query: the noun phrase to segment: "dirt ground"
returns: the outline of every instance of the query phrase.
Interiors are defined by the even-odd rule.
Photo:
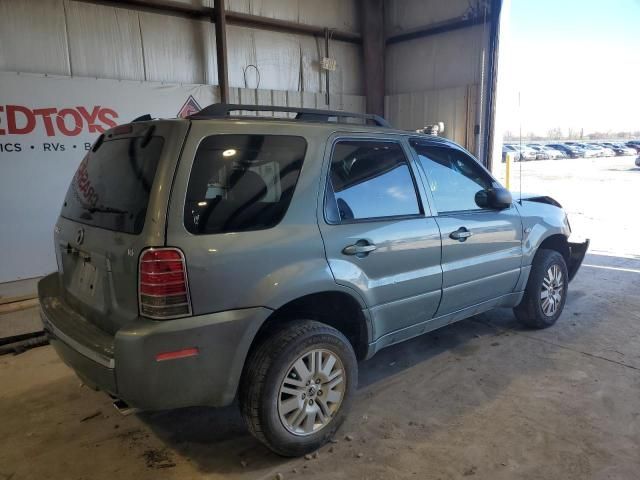
[[[523,190],[552,195],[568,208],[573,229],[593,239],[593,249],[570,289],[566,309],[556,326],[545,331],[528,331],[517,324],[510,310],[495,310],[380,352],[375,358],[360,365],[360,385],[351,415],[333,444],[326,445],[311,459],[284,459],[274,455],[247,434],[236,408],[186,410],[121,417],[106,396],[83,387],[47,345],[16,356],[0,356],[0,480],[37,479],[271,479],[280,473],[284,479],[456,479],[637,479],[640,471],[640,253],[637,199],[640,191],[640,171],[629,157],[609,159],[529,162],[523,165]]]

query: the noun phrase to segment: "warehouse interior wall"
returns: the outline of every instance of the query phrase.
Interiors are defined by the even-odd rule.
[[[211,22],[66,0],[1,0],[0,7],[0,70],[112,79],[217,85],[215,29]],[[324,53],[324,39],[229,25],[227,31],[230,87],[319,93],[324,91],[325,79],[318,62]],[[318,26],[358,32],[356,0],[301,0],[253,1],[227,0],[226,7],[230,10]],[[336,94],[363,95],[362,61],[359,44],[331,40],[330,52],[337,62],[337,70],[330,73],[329,91]],[[213,6],[213,0],[186,3]]]
[[[476,25],[407,41],[386,45],[386,87],[385,112],[391,123],[399,128],[412,130],[441,121],[445,124],[444,136],[462,145],[480,157],[483,106],[483,75],[486,70],[489,29],[487,22]],[[437,0],[385,0],[385,29],[387,37],[418,28],[437,24],[458,18],[481,17],[487,15],[486,3],[463,0],[452,0],[445,2]]]
[[[75,81],[92,78],[97,90],[108,84],[108,93],[95,91],[83,84],[93,105],[105,105],[115,98],[121,110],[120,124],[142,114],[174,116],[190,92],[201,102],[219,101],[215,24],[209,21],[71,0],[0,0],[0,73],[14,85],[21,85],[14,75],[36,75],[69,82],[66,100],[47,90],[20,90],[21,104],[76,108],[73,98]],[[480,157],[489,28],[486,22],[396,43],[388,41],[393,35],[485,13],[488,0],[383,0],[382,6],[386,46],[384,50],[384,113],[394,127],[411,131],[441,120],[445,125],[444,136],[459,143]],[[330,38],[330,56],[336,60],[337,69],[329,73],[330,104],[326,103],[326,72],[320,68],[320,60],[325,54],[324,38],[227,24],[229,102],[237,103],[325,108],[361,112],[366,110],[363,45]],[[0,177],[0,192],[8,199],[21,184],[48,191],[50,208],[43,209],[38,198],[25,199],[22,206],[23,223],[17,224],[9,207],[0,214],[3,233],[0,243],[9,256],[22,247],[34,252],[28,261],[13,259],[13,268],[2,268],[0,282],[39,276],[56,268],[50,245],[51,232],[68,183],[82,157],[80,150],[42,154],[28,145],[22,153],[0,153],[5,174]],[[361,8],[366,8],[367,0],[225,0],[225,6],[229,11],[361,34]],[[158,100],[138,101],[140,97],[125,98],[124,91],[133,92],[132,82]],[[191,6],[213,7],[214,0],[179,0]],[[0,104],[8,102],[7,87],[0,84]],[[93,141],[96,134],[83,130],[83,142]],[[112,82],[128,83],[120,88]]]
[[[201,107],[219,100],[215,25],[209,21],[68,0],[0,0],[0,105],[16,103],[27,108],[73,108],[82,104],[89,110],[96,105],[112,108],[119,114],[117,122],[123,123],[143,114],[173,117],[191,93]],[[329,74],[330,105],[326,103],[325,73],[318,64],[325,52],[324,38],[227,25],[227,37],[230,102],[238,103],[336,109],[365,112],[361,45],[330,39],[330,55],[336,59],[337,68]],[[0,246],[4,253],[0,257],[0,283],[41,276],[57,268],[51,239],[56,218],[69,182],[83,155],[85,142],[93,142],[98,135],[84,129],[80,137],[43,137],[41,120],[33,137],[0,137],[5,142],[13,142],[13,152],[0,152],[3,174],[0,178],[0,198],[5,207],[0,207]],[[297,0],[249,1],[227,0],[226,8],[233,11],[358,33],[359,25],[356,0]],[[47,191],[47,203],[43,206],[41,197],[21,195],[25,191]],[[52,142],[66,151],[43,152],[42,142]],[[0,136],[6,129],[7,112],[0,106]],[[196,6],[213,7],[213,0],[182,2]],[[21,216],[16,218],[13,206],[19,197]],[[22,140],[22,152],[14,145]],[[30,251],[28,257],[15,253]]]
[[[1,0],[0,8],[0,71],[27,72],[97,78],[190,84],[217,85],[215,30],[212,22],[67,0]],[[385,114],[394,127],[413,130],[441,120],[445,125],[444,135],[480,156],[488,39],[488,23],[386,46]],[[235,98],[247,103],[258,103],[266,99],[276,105],[292,96],[294,105],[300,96],[304,106],[327,108],[326,102],[309,94],[325,93],[325,74],[318,62],[324,54],[324,39],[228,25],[227,36],[230,87],[245,90]],[[357,0],[225,0],[227,10],[360,33]],[[487,14],[487,2],[478,0],[384,0],[385,37],[456,18]],[[332,40],[329,54],[337,60],[337,71],[329,73],[330,108],[364,110],[364,84],[361,45]],[[213,0],[181,0],[190,5],[213,6]]]

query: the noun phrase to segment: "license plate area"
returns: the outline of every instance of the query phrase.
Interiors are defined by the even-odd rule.
[[[64,248],[61,253],[63,260],[65,282],[68,291],[79,299],[90,299],[94,297],[99,290],[99,272],[90,254],[76,249],[72,249]]]

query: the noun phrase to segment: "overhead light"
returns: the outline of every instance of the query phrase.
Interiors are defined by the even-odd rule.
[[[224,151],[223,151],[222,155],[225,157],[229,157],[233,156],[238,152],[234,149],[228,149]]]
[[[199,203],[198,201],[198,206],[207,206],[207,202],[205,201],[200,201]]]

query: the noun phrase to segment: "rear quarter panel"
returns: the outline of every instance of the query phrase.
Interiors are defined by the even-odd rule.
[[[276,122],[252,122],[248,120],[202,120],[193,122],[177,171],[171,195],[168,221],[167,244],[181,248],[185,254],[194,315],[259,306],[275,309],[294,299],[315,292],[341,289],[335,282],[325,258],[323,245],[316,219],[316,209],[324,148],[328,134],[322,128],[306,124],[283,124]],[[286,214],[279,224],[270,229],[195,236],[186,230],[183,219],[187,186],[196,150],[202,139],[211,134],[255,134],[303,136],[307,142],[307,151],[293,197]]]

